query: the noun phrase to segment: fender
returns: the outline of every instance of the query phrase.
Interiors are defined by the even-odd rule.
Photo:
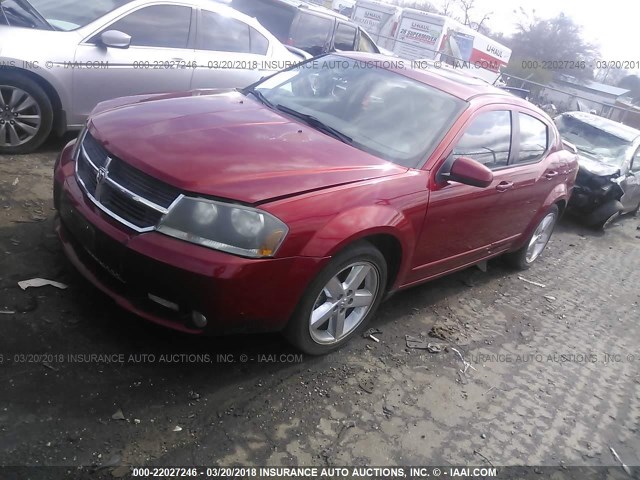
[[[64,69],[55,70],[60,74],[57,76],[52,74],[50,69],[46,68],[35,61],[33,68],[23,68],[19,66],[26,63],[22,60],[4,57],[1,59],[9,65],[16,65],[9,68],[0,69],[0,78],[3,72],[9,72],[22,75],[39,82],[48,84],[49,88],[54,91],[60,101],[62,110],[70,111],[71,105],[71,95],[68,87],[70,86],[72,81],[71,76],[72,70],[64,71]],[[66,81],[62,81],[60,77],[64,77]]]
[[[373,205],[375,206],[358,206],[342,212],[333,218],[313,236],[302,251],[302,256],[320,257],[333,256],[348,245],[371,236],[380,235],[387,235],[393,237],[400,245],[401,250],[400,255],[401,261],[397,278],[401,278],[408,267],[415,245],[416,233],[414,223],[402,212],[388,206]]]

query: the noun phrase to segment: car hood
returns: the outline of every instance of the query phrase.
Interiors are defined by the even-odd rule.
[[[208,90],[173,94],[132,97],[105,102],[97,106],[90,119],[89,131],[112,154],[150,175],[187,192],[236,200],[253,204],[328,187],[403,173],[407,169],[365,153],[289,118],[234,90]]]
[[[596,176],[609,177],[614,176],[618,176],[620,173],[620,168],[616,166],[609,165],[605,163],[592,159],[580,154],[578,161],[580,168],[587,171],[592,174]]]

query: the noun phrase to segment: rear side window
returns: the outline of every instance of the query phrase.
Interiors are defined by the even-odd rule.
[[[489,111],[481,114],[474,119],[454,149],[453,153],[454,157],[468,157],[492,169],[500,168],[508,165],[511,147],[512,130],[511,125],[511,113],[507,111]]]
[[[334,43],[334,48],[337,50],[348,51],[352,51],[354,48],[356,37],[356,28],[346,24],[341,23],[337,26]]]
[[[252,53],[262,55],[266,55],[268,51],[269,45],[268,39],[255,29],[250,26],[251,51]]]
[[[523,113],[519,113],[520,131],[520,143],[516,163],[526,163],[538,161],[543,157],[548,145],[548,128],[546,124],[539,120],[529,115]]]
[[[360,36],[357,49],[358,51],[372,53],[380,53],[378,49],[371,38],[369,38],[367,34],[361,28],[360,32]]]
[[[291,29],[296,13],[296,9],[272,0],[233,0],[231,6],[239,11],[257,19],[267,30],[282,42],[286,42],[289,38]]]
[[[304,50],[313,55],[318,55],[324,52],[327,41],[333,29],[333,20],[326,18],[306,13],[302,13],[297,24],[295,33],[292,38],[293,42],[293,46]]]
[[[171,48],[187,48],[191,21],[191,7],[168,5],[157,5],[140,9],[115,22],[106,30],[119,30],[131,36],[131,46],[145,46]]]
[[[202,11],[202,28],[200,29],[200,40],[199,45],[201,49],[206,50],[230,52],[243,53],[249,53],[251,49],[250,27],[246,24],[238,20],[207,11]]]

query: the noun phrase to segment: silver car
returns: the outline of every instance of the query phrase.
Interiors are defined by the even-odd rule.
[[[591,226],[603,229],[610,225],[620,214],[631,213],[637,214],[640,209],[640,130],[619,123],[590,113],[577,111],[564,113],[556,118],[555,122],[562,137],[576,147],[579,154],[579,170],[571,199],[569,203],[569,211],[581,217]]]
[[[80,129],[96,104],[104,100],[130,95],[207,88],[231,88],[244,87],[273,72],[298,62],[302,59],[290,51],[255,20],[226,6],[210,0],[0,0],[0,154],[27,153],[37,148],[52,131],[61,134],[68,130]]]

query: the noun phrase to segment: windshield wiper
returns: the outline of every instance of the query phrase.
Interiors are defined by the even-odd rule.
[[[302,113],[283,105],[278,104],[275,108],[285,113],[300,119],[310,126],[330,135],[346,144],[351,145],[353,144],[353,139],[340,131],[326,124],[317,118],[311,115]]]
[[[274,106],[264,95],[262,92],[254,88],[254,89],[245,90],[244,94],[251,94],[262,103],[267,106],[271,108],[275,107]]]

